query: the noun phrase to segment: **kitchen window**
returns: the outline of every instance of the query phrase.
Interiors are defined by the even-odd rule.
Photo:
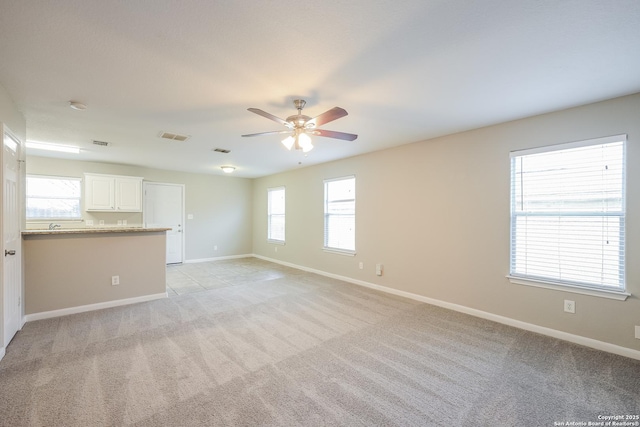
[[[32,175],[28,175],[26,179],[26,220],[81,220],[81,178]]]

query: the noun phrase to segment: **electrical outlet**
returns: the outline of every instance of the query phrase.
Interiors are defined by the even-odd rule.
[[[93,220],[86,220],[86,226],[93,226],[94,224]]]
[[[218,246],[216,245],[214,245],[214,251],[217,251],[218,250]]]
[[[640,326],[635,326],[635,337],[636,339],[640,339]]]
[[[116,276],[112,276],[111,281],[112,286],[115,286],[120,284],[119,276],[117,274]]]
[[[364,267],[364,263],[363,262],[359,262],[359,268],[361,271]]]
[[[276,252],[278,252],[278,248],[276,245],[274,248],[275,253]]]
[[[127,220],[125,219],[126,220],[122,220],[122,225],[126,226],[127,224]]]
[[[122,220],[117,220],[117,224],[118,226],[122,226],[123,224]]]
[[[570,313],[574,314],[576,308],[575,301],[569,300],[564,300],[564,311]]]
[[[100,226],[104,226],[105,225],[105,221],[103,220],[99,220],[99,224]]]

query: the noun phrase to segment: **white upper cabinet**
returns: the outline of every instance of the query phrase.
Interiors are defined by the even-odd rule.
[[[132,212],[142,212],[142,184],[143,178],[137,177],[122,176],[85,173],[85,210],[90,211]]]

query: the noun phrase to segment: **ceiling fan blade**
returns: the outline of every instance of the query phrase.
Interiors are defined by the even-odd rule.
[[[292,127],[292,125],[284,120],[278,117],[259,109],[255,108],[248,108],[248,112],[249,111],[264,117],[276,122],[284,125],[288,127]]]
[[[288,130],[284,130],[282,131],[273,131],[257,133],[241,135],[243,137],[250,137],[267,135],[284,134],[289,134],[293,131]]]
[[[318,127],[335,120],[348,115],[347,111],[339,107],[335,107],[331,109],[310,120],[305,123],[305,127]]]
[[[326,130],[319,129],[315,129],[311,132],[315,135],[326,137],[339,139],[351,141],[355,140],[359,136],[355,134]]]

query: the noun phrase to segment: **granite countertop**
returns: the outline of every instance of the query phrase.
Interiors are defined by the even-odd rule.
[[[171,230],[171,228],[156,228],[134,227],[111,227],[109,228],[94,228],[58,229],[53,230],[45,229],[37,229],[23,230],[21,235],[48,235],[71,234],[84,234],[107,233],[127,233],[150,232],[161,232]]]

